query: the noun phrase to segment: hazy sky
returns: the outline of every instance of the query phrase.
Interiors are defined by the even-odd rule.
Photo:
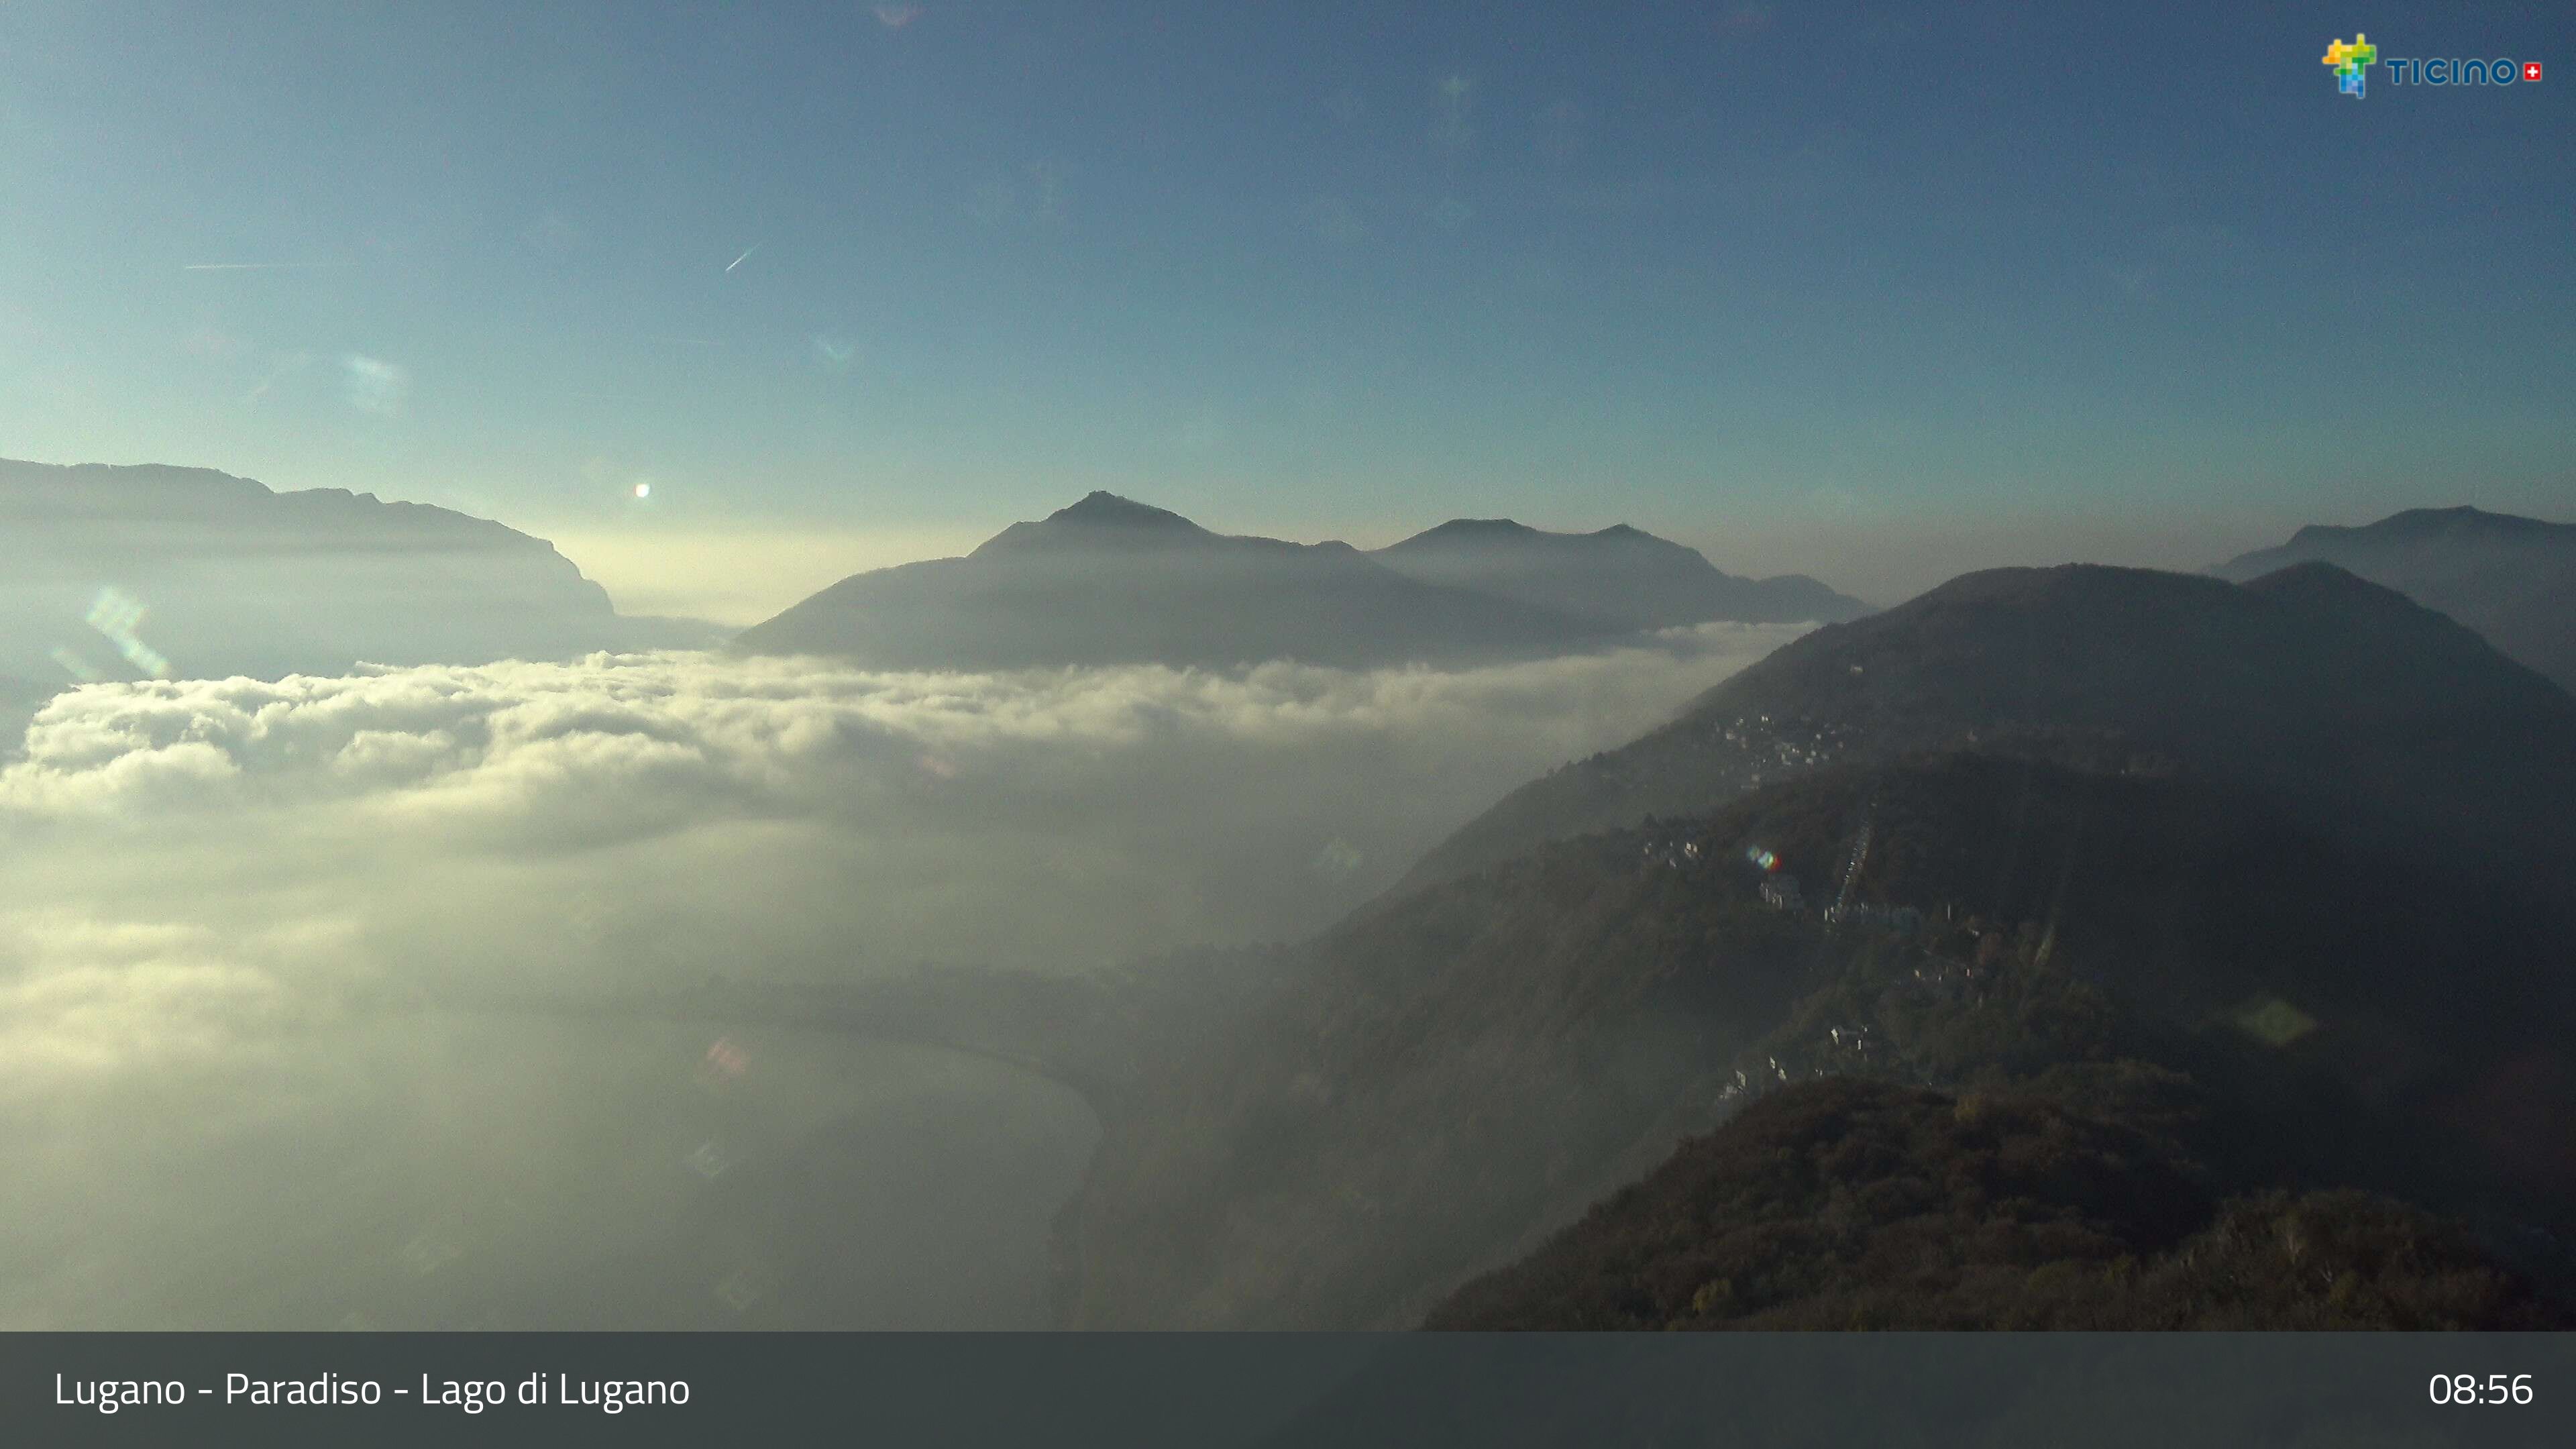
[[[51,461],[163,461],[459,506],[555,537],[628,606],[754,616],[852,568],[947,551],[1104,486],[1240,531],[1380,542],[1460,513],[1583,528],[1633,521],[1744,570],[1804,569],[1882,601],[1972,564],[2085,556],[2200,565],[2308,520],[2353,522],[2421,502],[2576,515],[2576,25],[2564,4],[2444,7],[1950,6],[1479,4],[194,5],[10,0],[0,18],[0,453]],[[2361,25],[2388,55],[2538,58],[2562,73],[2536,86],[2335,90],[2321,53]]]

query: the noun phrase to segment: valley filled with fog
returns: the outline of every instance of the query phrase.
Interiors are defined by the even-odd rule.
[[[1035,1330],[1127,1332],[2576,1330],[2576,288],[2565,89],[2528,83],[2576,41],[2566,3],[2367,18],[2367,39],[2273,7],[2205,7],[2191,78],[2104,84],[2099,57],[2161,55],[2175,19],[2136,7],[1482,6],[629,5],[196,7],[0,2],[0,356],[0,1330]],[[1454,1420],[1410,1419],[1362,1379],[1348,1420],[1461,1443],[1764,1440],[1740,1372],[1669,1423],[1556,1417],[1549,1372],[1400,1385]],[[2027,1386],[1915,1375],[1937,1407],[1897,1432],[1992,1440]],[[1163,1345],[1129,1410],[1206,1397],[1247,1441],[1262,1413]],[[1021,1410],[1053,1440],[1079,1405],[989,1366],[933,1393]],[[802,1379],[878,1430],[903,1422],[839,1380]],[[2367,205],[2327,204],[2326,169],[2376,179]]]
[[[97,683],[44,702],[0,778],[0,1114],[15,1153],[0,1192],[0,1322],[15,1326],[1035,1326],[1042,1323],[1047,1219],[1074,1189],[1099,1126],[1062,1085],[961,1053],[769,1024],[654,1018],[624,1000],[709,979],[836,983],[940,962],[1080,971],[1182,946],[1279,940],[1314,931],[1370,898],[1462,821],[1529,776],[1633,737],[1799,628],[1711,623],[1580,655],[1459,670],[1073,668],[1001,674],[884,674],[821,661],[672,653],[371,670],[347,676]]]

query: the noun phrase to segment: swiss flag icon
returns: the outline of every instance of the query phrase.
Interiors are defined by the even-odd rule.
[[[2521,80],[2525,82],[2539,82],[2542,78],[2542,65],[2538,62],[2524,62],[2521,67]]]

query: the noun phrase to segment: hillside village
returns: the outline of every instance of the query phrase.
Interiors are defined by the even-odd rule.
[[[2030,921],[2011,931],[1946,901],[1935,908],[1867,897],[1864,885],[1878,831],[1873,808],[1837,855],[1827,895],[1812,898],[1781,855],[1757,842],[1726,849],[1705,835],[1706,826],[1675,829],[1649,819],[1638,851],[1645,869],[1684,870],[1707,864],[1723,870],[1709,881],[1716,890],[1744,890],[1776,917],[1813,930],[1820,947],[1838,937],[1883,979],[1882,1005],[1912,1014],[1979,1007],[2007,967],[2044,971],[2055,953],[2055,934]],[[1737,1065],[1715,1101],[1728,1112],[1792,1082],[1860,1075],[1905,1086],[1950,1090],[1962,1084],[1892,1045],[1879,1023],[1848,1015],[1776,1036]],[[1815,731],[1784,739],[1779,732],[1761,738],[1762,745],[1793,769],[1829,762],[1831,732]],[[1721,738],[1748,750],[1769,719],[1760,717],[1722,729]]]

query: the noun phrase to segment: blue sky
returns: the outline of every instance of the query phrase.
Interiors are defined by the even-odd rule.
[[[2309,520],[2353,522],[2423,502],[2576,517],[2576,25],[2563,5],[2425,7],[1602,5],[161,5],[9,0],[0,31],[0,456],[208,464],[284,487],[337,486],[465,507],[556,537],[629,605],[754,616],[850,569],[953,549],[1098,486],[1168,504],[1223,529],[1380,542],[1460,513],[1586,528],[1633,521],[1751,572],[1798,568],[1883,600],[1975,564],[2085,557],[2200,564]],[[2537,85],[2335,93],[2321,53],[2360,27],[2390,55],[2536,58],[2558,72]]]

